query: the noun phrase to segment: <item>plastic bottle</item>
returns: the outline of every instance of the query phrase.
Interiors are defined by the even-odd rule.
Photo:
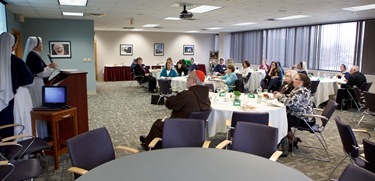
[[[184,71],[182,71],[181,76],[185,76],[184,73]]]

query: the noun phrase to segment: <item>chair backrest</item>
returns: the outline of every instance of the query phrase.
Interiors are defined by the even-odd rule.
[[[206,83],[204,84],[207,88],[208,87],[210,92],[214,92],[215,90],[214,89],[214,85],[211,83]]]
[[[266,125],[270,124],[269,123],[269,113],[267,112],[238,112],[234,111],[232,115],[231,123],[231,127],[236,128],[237,123],[241,121],[242,122],[247,122],[256,123]],[[230,136],[233,136],[233,132],[235,132],[235,130],[230,130]]]
[[[324,126],[325,127],[331,117],[336,109],[336,108],[338,105],[335,101],[329,100],[327,104],[322,113],[322,117],[323,116],[327,118],[327,120],[323,119],[321,119],[322,121],[322,126]]]
[[[211,106],[208,110],[202,111],[193,112],[189,115],[189,119],[194,119],[207,120],[212,110]]]
[[[369,109],[370,112],[375,113],[375,94],[373,93],[368,92],[364,92],[365,106],[365,107]]]
[[[350,125],[346,124],[342,122],[340,117],[336,116],[335,119],[335,120],[339,133],[342,143],[344,151],[346,154],[353,158],[355,158],[359,156],[358,144],[356,140],[355,136]]]
[[[360,91],[363,92],[368,92],[372,85],[372,82],[366,82],[362,84],[360,88]]]
[[[71,138],[66,141],[69,155],[72,165],[72,166],[76,166],[88,170],[90,170],[102,164],[115,159],[115,154],[113,145],[109,134],[106,128],[102,127],[97,129],[86,132]]]
[[[0,180],[2,180],[2,181],[7,179],[8,176],[12,174],[10,173],[12,173],[14,169],[14,165],[12,164],[8,164],[6,165],[0,165]]]
[[[242,81],[242,74],[238,73],[236,73],[237,79],[238,80]]]
[[[339,181],[351,181],[355,180],[366,181],[374,181],[375,179],[375,174],[368,171],[357,166],[350,164],[345,168],[345,169],[338,180]]]
[[[244,86],[243,85],[243,81],[241,80],[237,80],[239,79],[235,80],[233,91],[238,91],[243,93],[244,92],[243,88]]]
[[[239,151],[257,155],[262,157],[269,158],[277,149],[278,128],[271,127],[266,125],[259,124],[246,122],[238,122],[236,127],[236,131],[234,133],[232,141],[232,150]]]
[[[171,85],[169,80],[159,79],[158,78],[159,89],[160,87],[159,92],[159,94],[162,95],[162,94],[166,95],[167,94],[171,94],[172,92]]]
[[[173,118],[169,118],[164,121],[163,133],[162,134],[162,148],[166,148],[187,147],[201,147],[205,140],[205,120],[195,119]]]
[[[375,173],[375,142],[372,142],[367,139],[363,139],[363,146],[364,150],[365,158],[367,161],[366,163],[365,161],[365,168],[370,171],[374,173]]]
[[[244,83],[246,84],[249,80],[251,76],[251,74],[253,73],[249,72],[246,77]]]
[[[311,81],[311,85],[310,90],[311,95],[314,95],[316,93],[318,85],[319,85],[320,81],[321,80],[317,80],[315,81]]]

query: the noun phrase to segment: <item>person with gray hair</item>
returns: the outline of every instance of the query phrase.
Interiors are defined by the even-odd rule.
[[[287,72],[286,70],[284,81],[279,92],[277,91],[274,92],[274,96],[276,97],[280,97],[282,94],[286,95],[290,94],[290,93],[294,88],[293,84],[293,80],[298,73],[294,70],[288,70]]]
[[[209,110],[211,103],[209,97],[209,88],[203,85],[205,79],[205,75],[201,70],[191,71],[187,78],[187,86],[188,90],[183,91],[174,96],[167,98],[166,102],[165,104],[167,108],[172,110],[170,118],[188,118],[192,112]],[[146,149],[152,140],[157,137],[162,137],[163,126],[164,124],[164,119],[157,119],[153,124],[147,136],[140,136],[141,145]]]
[[[363,85],[362,84],[367,82],[365,75],[360,72],[359,71],[359,67],[355,65],[351,67],[350,71],[350,75],[348,79],[346,84],[340,84],[341,86],[341,88],[337,90],[336,102],[339,104],[338,109],[347,109],[347,106],[345,105],[341,105],[342,99],[349,97],[349,96],[348,91],[352,95],[355,95],[353,89],[350,88],[353,88],[355,86],[359,88]],[[346,89],[348,89],[348,90],[347,92]]]

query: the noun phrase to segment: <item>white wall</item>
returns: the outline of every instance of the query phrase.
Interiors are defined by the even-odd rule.
[[[95,38],[97,42],[97,72],[99,76],[99,79],[103,79],[104,66],[107,64],[119,64],[130,65],[134,57],[142,57],[145,65],[153,65],[161,62],[165,63],[167,58],[170,56],[175,63],[181,58],[188,59],[193,56],[195,59],[196,63],[206,64],[206,68],[208,68],[209,55],[210,51],[214,51],[215,35],[207,34],[196,34],[174,33],[165,33],[143,32],[126,32],[120,31],[116,32],[112,31],[95,31]],[[133,44],[133,56],[120,56],[120,44]],[[154,56],[154,43],[164,43],[164,56]],[[183,45],[194,45],[194,55],[183,55]]]

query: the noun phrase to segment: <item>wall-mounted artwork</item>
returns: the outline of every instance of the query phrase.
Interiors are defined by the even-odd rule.
[[[131,44],[120,44],[120,55],[123,56],[132,56],[133,54],[133,45]]]
[[[194,45],[183,45],[183,55],[194,55]]]
[[[154,56],[163,56],[164,54],[164,44],[162,43],[155,43],[154,46]]]
[[[70,58],[72,57],[71,46],[71,42],[69,41],[49,41],[49,54],[50,54],[52,58]]]

